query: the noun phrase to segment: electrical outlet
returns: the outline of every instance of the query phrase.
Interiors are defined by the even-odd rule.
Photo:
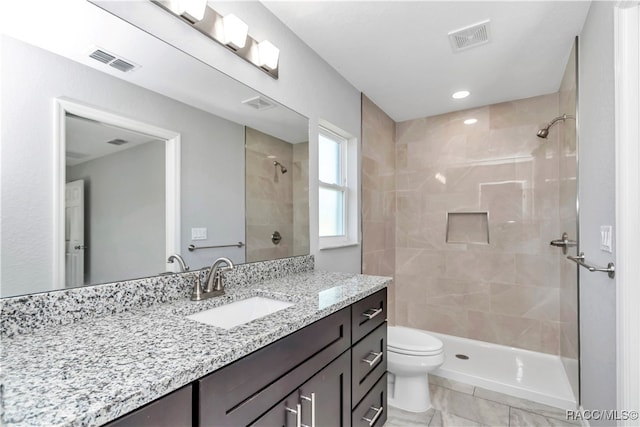
[[[206,240],[207,238],[207,228],[192,228],[191,231],[191,240]]]
[[[600,226],[601,241],[600,248],[601,250],[607,252],[612,253],[612,225]]]

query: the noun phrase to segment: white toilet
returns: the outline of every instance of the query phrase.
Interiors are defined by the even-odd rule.
[[[389,379],[388,404],[403,410],[414,412],[424,412],[431,408],[431,404],[427,374],[441,366],[444,361],[444,351],[442,341],[426,332],[416,329],[391,325],[388,329],[388,342],[387,346]]]

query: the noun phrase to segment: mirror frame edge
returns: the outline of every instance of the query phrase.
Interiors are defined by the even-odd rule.
[[[53,220],[52,283],[51,290],[65,289],[65,195],[66,173],[66,126],[65,122],[66,114],[69,113],[111,125],[125,128],[150,135],[165,141],[165,267],[168,271],[177,272],[177,265],[166,262],[171,254],[180,253],[180,161],[181,133],[162,128],[92,106],[67,97],[53,98],[53,192]]]

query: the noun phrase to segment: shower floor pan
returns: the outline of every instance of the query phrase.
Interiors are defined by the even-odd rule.
[[[552,355],[437,333],[428,332],[444,341],[445,363],[432,374],[484,388],[490,390],[564,409],[576,409],[576,402],[560,356]],[[460,358],[455,355],[468,355],[468,359]]]

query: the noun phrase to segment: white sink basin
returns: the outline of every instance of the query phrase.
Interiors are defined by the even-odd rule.
[[[293,303],[262,297],[252,297],[204,311],[188,316],[186,318],[225,329],[230,329],[236,326],[241,325],[279,311],[294,305]]]

